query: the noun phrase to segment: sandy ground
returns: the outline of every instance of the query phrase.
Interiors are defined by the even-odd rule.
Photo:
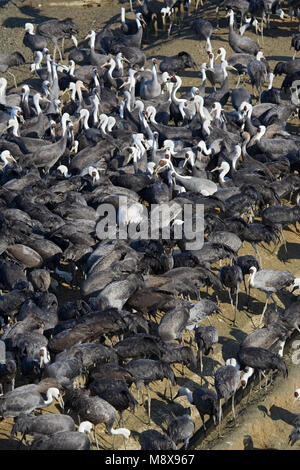
[[[288,438],[291,429],[290,414],[299,412],[293,404],[293,392],[300,383],[299,366],[291,364],[290,351],[285,354],[289,366],[289,377],[284,381],[280,375],[276,377],[274,382],[266,391],[255,388],[250,399],[245,395],[237,406],[237,422],[235,427],[230,414],[224,419],[222,427],[223,438],[218,441],[215,429],[209,429],[207,437],[203,440],[203,433],[197,434],[198,438],[190,444],[196,449],[244,449],[247,435],[247,444],[259,449],[273,448],[278,449],[289,449]],[[51,18],[71,16],[80,27],[79,41],[83,38],[92,27],[97,31],[107,24],[117,26],[119,20],[120,4],[114,1],[109,4],[103,1],[100,7],[86,8],[51,7],[47,6],[48,1],[27,1],[19,7],[9,3],[6,7],[0,10],[1,25],[0,32],[0,52],[19,50],[26,59],[26,64],[13,70],[19,84],[25,80],[35,87],[37,81],[30,76],[28,64],[32,61],[31,53],[22,45],[23,27],[26,22],[38,23]],[[216,25],[214,11],[210,3],[206,3],[202,9],[194,14],[192,5],[189,15],[182,18],[180,27],[174,26],[172,35],[169,40],[166,32],[159,30],[157,34],[150,35],[143,46],[148,58],[155,56],[159,59],[185,50],[191,53],[197,65],[197,70],[187,70],[183,75],[183,92],[187,91],[189,87],[200,84],[199,65],[208,59],[203,48],[194,37],[190,26],[194,17],[199,16],[212,20]],[[220,340],[214,357],[204,357],[204,381],[213,384],[213,370],[235,354],[242,339],[253,330],[253,322],[257,325],[266,295],[253,289],[248,310],[246,308],[247,296],[243,288],[239,300],[238,328],[232,328],[229,324],[219,321],[216,317],[212,317],[212,324],[217,327]],[[126,449],[139,449],[139,435],[146,429],[156,429],[161,431],[165,425],[164,418],[166,414],[173,413],[180,416],[189,404],[186,397],[180,397],[176,401],[163,397],[165,382],[151,384],[151,422],[149,426],[147,415],[147,398],[134,415],[125,414],[126,426],[133,432],[126,444]],[[291,30],[297,30],[296,22],[283,21],[272,18],[271,30],[265,32],[263,51],[272,68],[278,60],[286,60],[292,56],[290,45]],[[265,248],[260,246],[263,268],[270,269],[288,270],[296,276],[300,277],[300,263],[299,234],[294,229],[285,231],[288,251],[286,255],[282,245],[276,255],[271,254],[273,246]],[[180,385],[193,389],[201,384],[199,369],[192,370],[185,367],[182,375],[180,365],[174,369],[178,385],[171,393],[174,397]],[[221,46],[226,47],[229,56],[232,52],[228,42],[228,21],[221,12],[220,29],[215,31],[212,40],[212,45],[214,50]],[[25,448],[16,440],[8,440],[13,420],[8,418],[0,423],[0,449],[20,449]],[[78,286],[61,287],[60,303],[64,302],[72,298],[78,298]],[[112,438],[104,432],[104,427],[98,426],[100,449],[112,449]],[[224,315],[233,319],[233,313],[226,291],[220,298],[220,306]],[[277,304],[282,308],[290,304],[290,293],[282,294]],[[198,430],[202,424],[196,410],[192,405],[192,416]],[[256,254],[249,244],[245,243],[239,254]],[[114,443],[115,448],[124,449],[123,439],[117,436]],[[288,124],[290,130],[295,131],[300,123],[296,121]],[[59,408],[53,405],[44,412],[60,412]],[[126,3],[126,16],[131,19],[133,15]],[[273,85],[279,86],[283,78],[278,76]],[[253,32],[247,30],[247,35],[257,40]],[[231,74],[231,85],[234,86],[236,78]],[[10,86],[13,85],[11,78],[7,76]],[[71,48],[71,44],[67,42],[66,49]],[[220,266],[216,265],[216,273]]]

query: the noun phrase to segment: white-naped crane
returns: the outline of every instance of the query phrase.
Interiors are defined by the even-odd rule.
[[[294,276],[289,271],[269,270],[264,269],[259,271],[255,266],[251,266],[249,270],[250,275],[249,279],[249,283],[250,287],[258,289],[262,291],[266,292],[266,300],[260,320],[259,325],[263,323],[264,314],[266,310],[269,298],[275,293],[290,286],[294,283]]]

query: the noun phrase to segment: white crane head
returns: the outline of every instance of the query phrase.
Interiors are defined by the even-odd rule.
[[[226,366],[230,366],[229,365],[234,367],[239,370],[240,368],[240,366],[235,358],[228,358],[225,363]]]
[[[266,126],[260,125],[259,127],[258,125],[256,137],[259,139],[266,133]]]
[[[241,381],[241,385],[243,389],[245,389],[247,385],[250,376],[251,377],[253,375],[254,371],[254,369],[250,367],[249,367],[247,372],[243,374]]]
[[[300,403],[300,388],[297,388],[294,393],[294,402],[298,401],[299,405]]]
[[[257,268],[255,266],[251,266],[253,267],[250,267],[249,272],[251,274],[255,274],[257,272]]]
[[[256,60],[260,61],[260,59],[265,58],[263,52],[264,51],[258,51],[256,55]]]
[[[225,61],[226,56],[226,52],[225,48],[221,47],[220,47],[217,52],[217,55],[215,59],[218,59],[216,58],[221,57],[222,62],[224,59]]]
[[[300,292],[300,276],[299,278],[295,278],[294,281],[292,289],[292,293],[293,292],[297,289],[299,289]]]
[[[42,347],[41,347],[39,352],[40,356],[40,367],[41,367],[46,364],[50,362],[50,355],[46,347],[44,346]]]
[[[193,151],[190,150],[185,153],[185,160],[183,164],[183,168],[189,161],[192,166],[194,166],[195,162],[195,156],[193,152]]]
[[[69,178],[71,176],[68,172],[68,169],[66,165],[59,165],[57,168],[57,169],[65,178]]]
[[[100,176],[98,171],[96,167],[93,166],[89,166],[88,170],[88,174],[92,177],[93,184],[100,179]]]
[[[96,36],[96,34],[94,30],[90,30],[84,39],[85,40],[89,39]]]
[[[62,409],[63,407],[64,409],[64,403],[62,397],[58,388],[54,387],[50,387],[47,391],[47,401],[44,403],[51,404],[54,397],[59,403]]]
[[[30,33],[28,34],[34,34],[34,28],[33,24],[28,22],[29,23],[25,23],[24,29],[26,29],[24,30]]]
[[[9,164],[15,162],[16,164],[16,161],[9,150],[5,150],[1,152],[0,157],[3,162],[4,162],[4,166],[9,165]]]
[[[78,432],[85,433],[89,433],[93,431],[94,426],[91,422],[87,421],[82,421],[84,422],[81,422],[78,428]]]

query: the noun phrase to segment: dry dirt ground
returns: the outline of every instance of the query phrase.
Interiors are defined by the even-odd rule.
[[[291,430],[291,414],[299,412],[293,404],[293,392],[300,384],[299,366],[292,364],[290,359],[291,353],[286,351],[285,356],[289,365],[289,377],[284,381],[280,375],[269,388],[261,390],[256,386],[248,403],[246,394],[237,406],[237,422],[235,427],[230,412],[225,419],[221,430],[224,437],[218,440],[216,431],[211,428],[206,439],[201,431],[191,444],[194,449],[242,449],[251,447],[261,449],[271,448],[280,449],[291,449],[288,445],[288,436]],[[19,85],[25,80],[33,86],[37,85],[37,81],[29,74],[29,64],[32,59],[31,53],[22,46],[23,30],[24,24],[29,21],[35,24],[51,18],[71,16],[80,27],[79,40],[82,40],[90,29],[100,30],[104,25],[118,26],[121,4],[115,1],[107,3],[103,1],[99,7],[83,8],[67,8],[68,1],[62,1],[60,8],[47,6],[50,2],[45,0],[33,1],[25,0],[20,7],[10,3],[0,11],[0,52],[19,50],[26,58],[26,65],[13,69]],[[247,296],[243,288],[239,300],[238,327],[232,327],[229,323],[219,321],[216,316],[212,317],[212,324],[217,327],[220,340],[214,357],[204,357],[204,376],[202,380],[198,369],[192,370],[185,367],[182,376],[180,367],[173,368],[179,385],[171,391],[174,397],[180,385],[193,389],[201,384],[201,380],[213,385],[213,370],[224,363],[227,358],[234,356],[242,339],[253,330],[253,322],[257,325],[266,295],[257,290],[253,289],[248,309],[246,308]],[[207,59],[205,51],[195,38],[191,28],[192,20],[198,16],[212,20],[215,26],[215,13],[209,1],[195,13],[193,3],[189,14],[184,16],[179,26],[174,26],[169,40],[166,32],[159,29],[157,34],[149,35],[143,46],[148,58],[155,57],[159,59],[185,50],[191,53],[197,65],[197,70],[187,70],[183,75],[183,92],[200,83],[199,65]],[[180,397],[176,401],[172,401],[167,390],[167,398],[163,397],[165,382],[151,384],[152,409],[150,426],[147,417],[147,398],[134,415],[125,414],[126,426],[133,432],[126,444],[126,449],[140,449],[139,436],[143,431],[151,428],[161,431],[165,425],[164,420],[165,415],[171,413],[179,416],[189,404],[186,397]],[[271,254],[273,247],[259,248],[261,255],[263,268],[270,269],[288,270],[298,277],[300,276],[300,233],[294,228],[284,231],[287,241],[287,255],[281,245],[277,255]],[[273,16],[270,30],[266,31],[262,49],[272,68],[278,60],[286,60],[291,58],[290,42],[291,32],[297,29],[295,21],[282,21]],[[233,52],[228,43],[228,20],[222,12],[220,18],[220,29],[216,30],[212,38],[212,45],[214,50],[221,46],[225,47],[229,55]],[[0,449],[25,449],[17,440],[8,440],[13,419],[6,419],[0,423]],[[78,286],[62,287],[60,291],[60,303],[79,296]],[[104,432],[104,427],[98,426],[98,432],[100,448],[111,449],[113,444],[111,436]],[[227,293],[220,296],[220,306],[224,315],[231,319],[233,314]],[[290,304],[290,293],[279,295],[278,304],[281,308]],[[195,408],[191,406],[193,419],[198,430],[202,424]],[[245,243],[239,254],[256,254],[249,244]],[[124,440],[117,435],[114,443],[115,449],[124,449]],[[290,130],[296,132],[299,120],[288,124]],[[125,2],[127,18],[132,18],[133,14],[129,9],[129,4]],[[59,408],[53,405],[44,412],[60,412]],[[283,77],[277,77],[273,86],[280,86]],[[253,31],[246,31],[248,36],[257,39]],[[236,78],[231,74],[231,85],[234,86]],[[67,42],[66,49],[71,48],[71,44]],[[215,267],[216,273],[220,267],[218,263]],[[8,75],[9,85],[13,85]],[[294,446],[299,449],[299,443]]]

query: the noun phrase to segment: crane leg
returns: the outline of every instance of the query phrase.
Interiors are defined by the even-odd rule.
[[[285,249],[286,253],[287,253],[286,239],[285,238],[283,233],[283,229],[281,226],[280,230],[282,239]]]
[[[203,423],[203,428],[205,432],[206,435],[206,430],[207,430],[204,419],[204,415],[201,414],[200,416]]]
[[[7,69],[7,73],[13,77],[15,88],[17,88],[17,84],[16,79],[14,74],[8,70]]]
[[[151,421],[150,414],[151,416],[151,400],[149,386],[146,386],[147,390],[148,402],[148,415],[149,425]]]
[[[236,421],[235,409],[234,402],[235,392],[232,397],[232,410],[234,421]]]
[[[219,400],[219,410],[218,427],[218,437],[224,437],[221,434],[221,427],[222,415],[222,411],[221,400]]]
[[[272,293],[268,292],[266,295],[266,300],[264,308],[260,319],[259,326],[262,324],[265,312],[266,311],[268,302],[270,297],[271,297]]]
[[[98,450],[99,450],[99,446],[97,438],[96,429],[96,425],[94,428],[94,439],[97,449]]]

